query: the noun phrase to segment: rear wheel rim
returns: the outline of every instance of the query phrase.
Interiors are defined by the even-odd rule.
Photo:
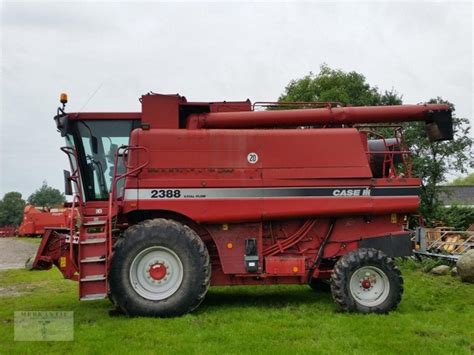
[[[130,279],[133,289],[142,297],[146,299],[155,301],[159,300],[163,300],[174,294],[179,288],[183,280],[183,266],[181,261],[177,254],[170,249],[160,246],[155,246],[142,250],[133,260],[130,269]]]
[[[354,271],[351,277],[349,287],[352,297],[361,305],[369,307],[375,307],[381,305],[388,297],[390,290],[390,283],[388,277],[384,271],[374,266],[363,266]]]

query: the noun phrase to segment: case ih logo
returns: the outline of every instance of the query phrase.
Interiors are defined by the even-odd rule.
[[[358,196],[369,196],[371,195],[371,191],[368,187],[363,189],[335,189],[333,192],[333,196],[343,196],[347,197]]]

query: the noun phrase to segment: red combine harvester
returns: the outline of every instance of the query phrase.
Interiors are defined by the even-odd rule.
[[[24,209],[23,221],[18,230],[18,235],[23,236],[28,236],[32,237],[37,236],[42,236],[46,230],[45,228],[52,227],[60,229],[69,226],[70,222],[69,221],[71,213],[71,209],[65,208],[59,208],[48,210],[30,205],[27,205]]]
[[[429,139],[433,141],[453,139],[451,111],[447,105],[418,105],[371,107],[341,107],[333,103],[297,103],[284,109],[259,110],[249,102],[188,102],[183,96],[150,94],[141,97],[142,113],[67,113],[63,109],[68,97],[61,95],[62,106],[55,117],[57,128],[67,141],[63,150],[69,157],[73,173],[65,172],[66,192],[70,194],[75,185],[74,205],[80,212],[80,218],[67,230],[51,230],[43,240],[34,263],[35,268],[49,268],[54,263],[66,277],[79,281],[80,300],[109,299],[127,315],[176,316],[192,311],[202,302],[210,285],[308,284],[317,290],[330,285],[335,302],[344,310],[383,313],[395,308],[400,301],[403,289],[401,274],[390,258],[412,254],[411,232],[404,228],[406,215],[416,211],[419,203],[420,179],[411,176],[411,159],[398,127],[384,127],[394,131],[393,137],[386,139],[366,124],[378,125],[390,122],[425,121]]]

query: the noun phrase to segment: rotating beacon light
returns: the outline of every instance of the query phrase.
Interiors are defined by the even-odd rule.
[[[62,108],[64,111],[65,107],[65,106],[68,101],[68,95],[65,93],[61,93],[60,96],[60,102],[63,106]]]

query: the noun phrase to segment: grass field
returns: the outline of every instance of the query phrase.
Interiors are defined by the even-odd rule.
[[[474,354],[474,285],[463,284],[456,278],[449,276],[432,276],[424,273],[412,263],[406,263],[401,267],[405,277],[405,295],[398,310],[388,315],[363,315],[339,313],[329,294],[317,293],[303,286],[239,287],[211,288],[205,301],[196,312],[176,319],[160,319],[109,317],[108,310],[112,308],[108,301],[81,302],[77,300],[77,283],[63,279],[57,270],[29,272],[24,270],[0,271],[0,354],[15,353],[106,353],[274,353],[332,353],[397,354],[401,353],[426,354]],[[13,342],[14,322],[13,311],[37,311],[42,310],[74,311],[74,342]]]

